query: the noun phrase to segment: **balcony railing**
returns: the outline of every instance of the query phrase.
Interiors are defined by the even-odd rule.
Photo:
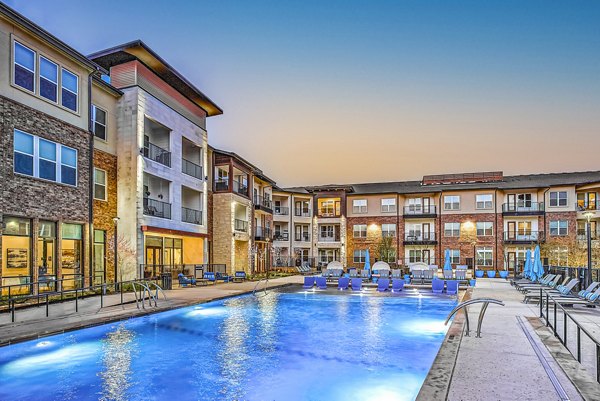
[[[218,179],[216,180],[215,181],[215,191],[228,191],[229,189],[229,180],[227,179]]]
[[[276,206],[274,208],[274,214],[277,215],[289,215],[289,209],[288,207]]]
[[[295,237],[295,241],[298,242],[310,242],[310,234],[308,233],[303,233],[299,234],[296,234]]]
[[[577,239],[583,240],[587,240],[587,229],[578,229],[577,232]],[[591,233],[591,239],[594,240],[600,239],[600,231],[596,231],[592,230]]]
[[[536,243],[544,240],[544,231],[508,231],[504,233],[503,237],[505,243],[521,244]]]
[[[289,241],[289,233],[285,232],[279,232],[275,231],[273,238],[274,241]]]
[[[248,196],[248,185],[238,181],[233,181],[233,191],[237,193],[246,196]]]
[[[519,202],[515,203],[504,203],[502,206],[502,210],[503,214],[507,215],[532,215],[543,214],[545,209],[544,202]]]
[[[196,224],[201,225],[203,221],[203,215],[202,211],[184,207],[182,207],[182,221],[184,222]]]
[[[329,209],[319,209],[319,217],[340,217],[340,215],[341,215],[339,211],[336,212],[336,211]]]
[[[194,177],[198,179],[202,179],[203,177],[203,170],[202,166],[185,159],[182,159],[182,172],[187,175]]]
[[[294,211],[294,215],[297,217],[309,217],[311,216],[311,212],[309,208],[295,208]]]
[[[234,230],[240,232],[247,232],[248,228],[248,222],[240,219],[235,219],[234,222]]]
[[[331,236],[327,235],[325,236],[319,235],[318,240],[320,242],[340,242],[340,234],[338,233],[334,234],[336,235]]]
[[[267,227],[263,227],[257,226],[255,229],[255,239],[258,240],[262,240],[271,239],[271,229]]]
[[[410,232],[405,234],[404,242],[407,243],[426,243],[435,242],[435,232]]]
[[[589,202],[579,201],[576,204],[576,210],[579,211],[593,211],[600,210],[600,202],[593,201]]]
[[[417,216],[435,216],[437,212],[436,205],[409,205],[404,207],[403,212],[404,217]]]
[[[171,166],[171,153],[167,150],[153,144],[149,142],[146,142],[143,148],[143,155],[147,158],[162,164],[169,167]]]
[[[150,216],[171,219],[171,204],[166,202],[156,200],[144,197],[143,202],[144,214]]]
[[[255,195],[253,200],[254,202],[255,209],[261,209],[270,212],[272,211],[272,203],[271,199],[268,198],[260,195]]]

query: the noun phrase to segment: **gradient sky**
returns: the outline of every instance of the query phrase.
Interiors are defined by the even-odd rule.
[[[332,183],[370,182],[418,179],[424,174],[501,170],[508,174],[592,170],[600,170],[600,1],[428,1],[424,0],[402,1],[209,1],[105,0],[101,2],[80,0],[11,0],[8,4],[85,54],[140,38],[223,108],[224,115],[208,119],[209,144],[242,154],[282,186]]]

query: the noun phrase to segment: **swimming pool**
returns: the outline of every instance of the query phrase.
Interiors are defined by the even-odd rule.
[[[447,329],[443,324],[446,315],[456,304],[456,298],[444,297],[341,294],[328,294],[287,290],[278,292],[272,291],[261,297],[246,295],[72,332],[0,348],[0,400],[145,400],[335,400],[414,400],[438,351]]]

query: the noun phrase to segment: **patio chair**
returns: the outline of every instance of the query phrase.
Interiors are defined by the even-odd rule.
[[[577,295],[579,297],[584,298],[589,294],[593,292],[594,292],[595,288],[600,284],[600,282],[592,282],[585,290],[581,290]]]
[[[389,279],[385,278],[377,280],[377,285],[378,283],[377,291],[380,292],[388,291],[390,282]]]
[[[367,282],[370,278],[370,270],[366,269],[363,269],[360,273],[360,278],[363,280],[367,280]]]
[[[441,294],[443,292],[444,288],[444,280],[437,279],[433,279],[432,282],[432,292],[437,294]]]
[[[450,280],[446,281],[446,293],[450,295],[455,295],[458,293],[459,283],[457,280]]]
[[[242,282],[246,280],[247,278],[246,273],[243,271],[236,271],[232,279],[233,282]]]
[[[361,291],[362,289],[362,279],[360,278],[353,278],[352,277],[351,282],[352,291]]]
[[[577,279],[572,279],[567,285],[563,285],[557,286],[557,289],[546,290],[547,293],[553,296],[559,297],[569,295],[573,288],[578,284],[579,280]],[[523,301],[527,303],[532,300],[538,300],[539,302],[540,297],[540,293],[539,289],[537,290],[532,290],[531,292],[527,292]]]
[[[423,270],[423,276],[422,280],[424,283],[431,282],[433,281],[434,275],[434,271],[429,269],[427,270]]]
[[[392,282],[392,290],[390,290],[394,293],[400,292],[403,290],[405,282],[403,279],[393,279]]]
[[[312,289],[315,284],[315,277],[313,276],[307,276],[305,277],[304,278],[304,283],[303,288],[306,289]]]
[[[402,277],[402,273],[400,269],[392,269],[391,276],[392,279],[401,279]]]
[[[349,267],[348,272],[350,278],[354,278],[358,277],[358,269],[356,268],[350,268]]]
[[[216,277],[214,272],[205,272],[204,275],[204,279],[208,280],[208,282],[213,282],[211,283],[216,284]]]
[[[443,270],[443,273],[444,279],[448,280],[452,280],[454,278],[453,275],[453,271],[451,270]]]
[[[462,270],[457,269],[455,272],[455,279],[460,282],[465,282],[467,281],[466,276],[467,271],[460,269]]]
[[[178,279],[180,287],[186,287],[189,285],[194,285],[197,283],[196,282],[195,278],[189,278],[183,275],[183,273],[179,273],[178,275]]]
[[[530,291],[535,290],[539,290],[539,288],[545,288],[552,289],[562,285],[563,286],[569,282],[570,278],[567,275],[561,283],[560,281],[562,277],[561,275],[556,275],[550,282],[544,283],[536,283],[524,285],[520,285],[516,286],[517,290],[524,293]]]
[[[220,280],[227,283],[231,281],[231,276],[227,275],[226,273],[216,272],[215,274],[216,280]]]
[[[327,268],[323,268],[321,272],[321,276],[324,277],[328,277],[328,275],[329,273]]]
[[[316,277],[316,284],[317,288],[323,290],[327,289],[327,279],[324,277]]]
[[[424,271],[422,270],[413,270],[412,272],[413,276],[412,278],[412,282],[415,283],[418,281],[419,281],[422,285],[424,276]]]
[[[338,289],[341,290],[346,290],[348,289],[349,281],[350,279],[347,277],[340,277],[338,280]]]

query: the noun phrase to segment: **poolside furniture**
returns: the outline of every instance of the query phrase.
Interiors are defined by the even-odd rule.
[[[406,282],[402,279],[398,279],[396,278],[392,280],[392,290],[390,290],[394,293],[400,292],[403,290],[405,283]]]
[[[433,280],[434,276],[434,271],[430,269],[428,269],[423,271],[423,276],[422,281],[425,283],[430,282]]]
[[[351,282],[352,291],[361,291],[362,289],[362,279],[360,278],[353,278],[352,277]]]
[[[324,277],[316,277],[316,284],[317,288],[323,290],[327,289],[327,279]]]
[[[227,275],[226,273],[216,272],[215,273],[216,280],[222,280],[223,282],[227,282],[227,283],[231,281],[231,276]]]
[[[593,282],[584,290],[581,291],[576,295],[582,298],[585,298],[588,294],[592,293],[597,286],[600,285],[600,282]]]
[[[459,283],[457,280],[450,280],[446,281],[446,293],[450,295],[455,295],[458,293]]]
[[[246,280],[247,278],[246,273],[243,271],[236,271],[232,279],[233,282],[242,282]]]
[[[216,277],[214,272],[205,272],[204,275],[204,279],[208,281],[209,282],[213,282],[211,283],[216,284]]]
[[[306,276],[308,277],[304,277],[304,283],[303,288],[306,289],[312,289],[315,284],[315,277],[313,276]]]
[[[458,269],[455,272],[455,279],[460,282],[466,282],[467,280],[466,276],[467,272],[466,270]]]
[[[413,283],[416,283],[418,280],[422,285],[424,276],[424,271],[422,270],[414,270],[412,271],[413,277],[412,276]]]
[[[367,282],[370,278],[370,270],[366,269],[363,269],[360,273],[360,278],[363,280],[367,280]]]
[[[570,279],[568,275],[560,285],[559,283],[561,276],[557,274],[551,281],[547,283],[543,282],[524,285],[520,285],[516,286],[517,290],[524,292],[530,291],[535,289],[539,290],[540,287],[549,288],[554,288],[558,286],[567,284]]]
[[[378,283],[377,291],[380,292],[388,291],[390,282],[389,279],[385,278],[382,278],[378,280],[377,285]]]
[[[183,275],[183,273],[179,273],[178,275],[178,279],[180,287],[186,287],[189,285],[194,285],[197,283],[196,282],[195,278],[189,278]]]
[[[433,279],[435,280],[432,280],[432,292],[437,294],[441,294],[443,292],[444,288],[444,280],[437,279]]]
[[[566,285],[561,285],[554,289],[546,290],[550,295],[559,297],[563,295],[568,295],[571,291],[578,283],[578,279],[573,279]],[[532,290],[526,293],[523,302],[527,303],[532,300],[539,300],[540,296],[540,292],[538,288],[537,290]]]
[[[448,280],[452,280],[454,278],[453,275],[453,271],[451,270],[443,270],[443,273],[444,279]]]
[[[398,279],[402,278],[402,273],[401,269],[392,269],[391,274],[391,278],[394,279]]]
[[[338,279],[338,289],[341,290],[346,290],[348,289],[349,281],[350,279],[347,277],[342,277]]]
[[[354,278],[358,277],[358,269],[356,268],[350,268],[349,267],[348,272],[350,278]]]

